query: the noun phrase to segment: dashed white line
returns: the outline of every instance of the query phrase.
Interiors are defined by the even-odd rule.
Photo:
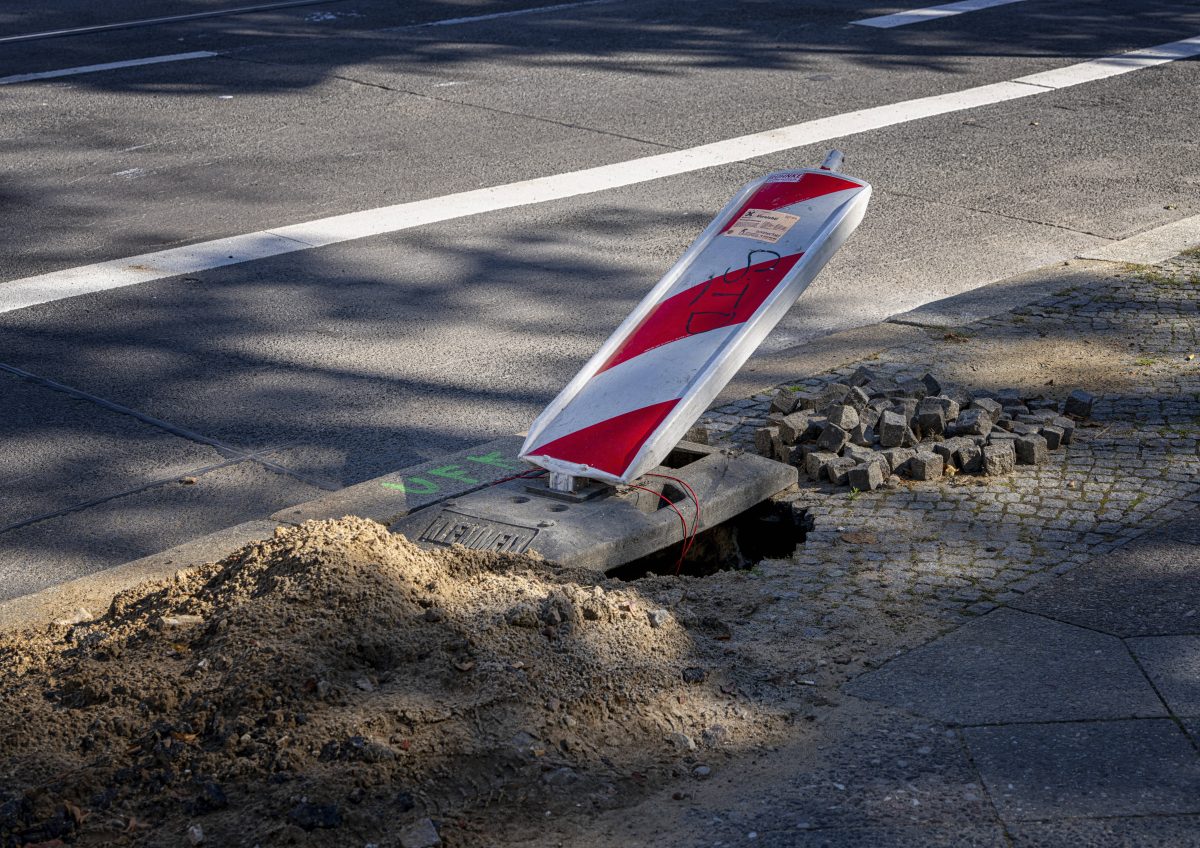
[[[920,119],[1036,95],[1108,77],[1200,55],[1200,35],[1189,39],[1077,64],[1008,81],[836,115],[686,149],[576,171],[342,215],[24,278],[0,284],[0,313],[60,299],[172,277],[479,214],[593,193],[732,163]]]
[[[877,28],[892,28],[962,14],[968,12],[1020,2],[1024,0],[961,0],[952,3],[852,21],[852,24]]]
[[[207,51],[196,51],[187,53],[165,55],[54,70],[0,77],[0,85],[5,85],[99,72],[131,67],[215,57],[218,53]]]

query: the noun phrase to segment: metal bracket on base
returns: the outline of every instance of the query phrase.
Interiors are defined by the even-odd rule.
[[[575,503],[581,503],[613,491],[613,487],[600,482],[564,474],[558,475],[551,473],[549,478],[534,479],[526,483],[525,490],[534,495]],[[555,487],[554,482],[556,476],[567,477],[570,481],[569,487]]]

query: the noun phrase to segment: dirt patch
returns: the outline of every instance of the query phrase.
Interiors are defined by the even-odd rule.
[[[0,640],[0,845],[47,844],[234,845],[385,845],[418,844],[435,830],[446,845],[466,845],[495,840],[497,822],[614,808],[683,773],[708,752],[749,748],[781,736],[789,714],[750,703],[734,678],[708,673],[725,652],[728,630],[628,584],[567,571],[533,558],[466,551],[426,552],[368,519],[342,519],[289,529],[167,583],[149,584],[119,595],[104,617]],[[684,598],[676,581],[666,601]]]
[[[1138,375],[1129,371],[1133,361],[1127,342],[1098,335],[1091,338],[1031,337],[1006,337],[996,338],[968,335],[952,331],[945,334],[946,356],[938,365],[938,377],[978,389],[997,391],[1007,388],[1036,391],[1053,397],[1075,388],[1083,388],[1094,394],[1120,392],[1138,384]]]

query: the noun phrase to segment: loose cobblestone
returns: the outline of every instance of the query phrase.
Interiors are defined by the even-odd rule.
[[[1043,466],[1017,465],[1013,473],[995,478],[956,476],[854,493],[852,497],[825,484],[806,483],[802,488],[814,527],[787,567],[806,569],[805,592],[842,594],[848,604],[864,600],[883,608],[903,606],[951,621],[982,614],[1200,504],[1200,342],[1200,258],[1177,258],[1150,271],[1133,270],[1078,289],[1068,297],[1054,297],[960,328],[962,336],[1011,339],[1047,337],[1116,337],[1130,341],[1127,365],[1139,377],[1119,391],[1073,394],[1069,385],[1046,397],[1060,404],[1071,395],[1070,412],[1090,408],[1091,420],[1079,423],[1055,414],[1030,426],[1030,433],[1058,427],[1065,450],[1049,453]],[[827,402],[844,400],[859,368],[868,369],[875,380],[919,380],[945,360],[947,343],[936,336],[812,378],[800,375],[788,385],[801,385]],[[719,420],[717,416],[764,417],[776,393],[763,392],[749,406],[726,405],[705,418]],[[753,429],[745,436],[726,436],[720,443],[748,450],[753,448]]]

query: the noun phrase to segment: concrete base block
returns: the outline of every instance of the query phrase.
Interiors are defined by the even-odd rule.
[[[392,530],[428,547],[462,544],[470,548],[515,552],[535,552],[559,564],[606,571],[672,545],[683,537],[679,516],[654,493],[622,486],[587,502],[574,504],[539,495],[529,480],[508,481],[422,510],[393,523]],[[700,531],[727,520],[797,482],[798,469],[750,454],[726,452],[707,446],[681,442],[666,463],[638,480],[636,484],[664,493],[691,523],[696,507],[679,485],[652,474],[666,474],[688,482],[702,505]]]

